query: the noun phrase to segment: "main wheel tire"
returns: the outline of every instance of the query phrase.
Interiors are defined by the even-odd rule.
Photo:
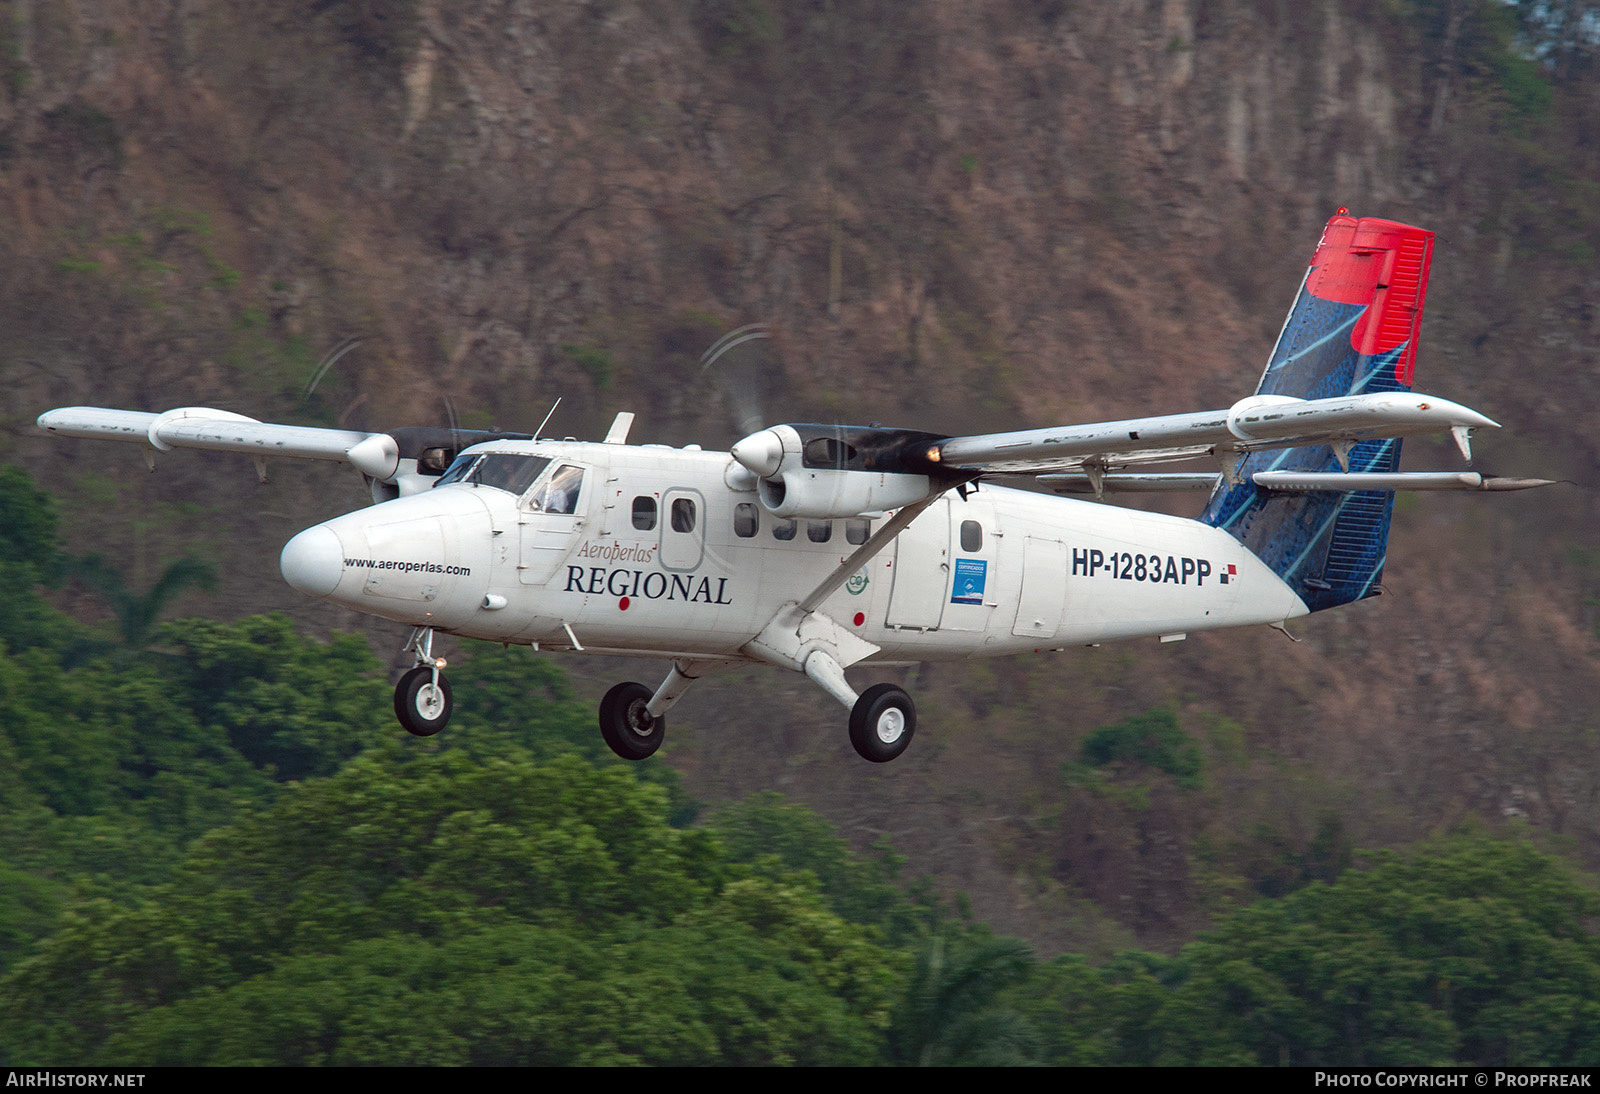
[[[453,703],[451,689],[447,680],[440,674],[436,687],[433,680],[434,669],[420,666],[407,672],[397,684],[394,699],[395,713],[402,727],[417,737],[430,737],[444,729],[450,718]]]
[[[850,718],[850,741],[862,758],[875,763],[886,763],[900,756],[908,747],[916,727],[915,707],[910,697],[903,689],[891,684],[883,683],[867,688],[852,708]]]
[[[599,707],[599,723],[603,738],[610,749],[621,758],[632,761],[648,758],[658,750],[664,738],[665,716],[651,716],[646,708],[653,694],[651,689],[635,682],[618,683],[606,693]]]

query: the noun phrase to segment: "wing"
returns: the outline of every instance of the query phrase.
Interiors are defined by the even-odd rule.
[[[1259,450],[1327,446],[1337,449],[1364,441],[1442,432],[1453,433],[1464,449],[1469,430],[1499,426],[1478,412],[1449,400],[1410,392],[1385,392],[1306,400],[1287,396],[1253,395],[1226,409],[1014,432],[948,438],[927,448],[928,459],[947,468],[988,473],[1028,473],[1109,470],[1141,464],[1213,456],[1228,460]]]
[[[381,441],[387,434],[264,423],[246,416],[212,408],[190,407],[155,413],[88,407],[69,407],[49,411],[39,417],[37,424],[47,432],[61,436],[143,442],[161,452],[176,448],[194,448],[241,453],[351,462],[364,472],[380,478],[393,474],[399,457],[398,445]]]
[[[373,482],[388,487],[387,493],[374,486],[374,498],[413,493],[431,486],[459,451],[471,445],[497,439],[532,439],[528,434],[430,428],[404,428],[379,433],[266,423],[229,411],[200,407],[188,407],[154,413],[91,407],[69,407],[49,411],[38,418],[39,427],[55,435],[132,442],[163,452],[179,447],[247,454],[260,461],[267,456],[347,462]]]

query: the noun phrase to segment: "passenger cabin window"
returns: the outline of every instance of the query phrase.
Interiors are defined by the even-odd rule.
[[[825,543],[830,540],[832,531],[832,521],[807,521],[807,528],[808,539],[812,542],[819,543]]]
[[[852,545],[863,545],[870,536],[872,523],[870,519],[862,518],[852,518],[845,521],[845,534],[847,542]]]
[[[632,508],[632,524],[635,529],[648,532],[656,527],[657,519],[657,504],[655,498],[651,496],[638,496],[633,499]]]
[[[440,486],[458,482],[470,485],[490,487],[521,495],[535,482],[550,463],[549,458],[536,456],[498,453],[464,455],[457,458],[435,485]]]
[[[735,506],[734,517],[734,530],[737,537],[744,538],[750,538],[755,536],[759,529],[759,512],[755,504],[749,503],[740,503]]]
[[[576,512],[583,475],[583,469],[573,465],[562,465],[528,495],[527,504],[532,511],[558,515],[570,515]]]
[[[774,539],[781,541],[789,541],[794,539],[797,531],[797,524],[793,519],[780,519],[774,520],[772,531]]]
[[[695,504],[691,499],[679,497],[673,500],[671,508],[671,525],[673,531],[683,533],[694,532],[697,517]]]
[[[980,523],[972,520],[967,520],[962,522],[960,529],[960,544],[963,551],[969,553],[976,553],[981,551],[983,542],[983,531]]]

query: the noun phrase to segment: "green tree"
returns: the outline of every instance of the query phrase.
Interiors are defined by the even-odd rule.
[[[666,793],[618,768],[600,769],[574,756],[474,761],[460,751],[429,755],[399,741],[347,763],[336,775],[291,786],[276,803],[198,840],[171,880],[129,900],[83,900],[65,912],[60,929],[0,985],[0,1041],[14,1046],[14,1062],[83,1059],[161,1063],[780,1063],[869,1062],[876,1057],[898,985],[897,960],[873,941],[868,929],[838,917],[807,882],[733,878],[714,832],[671,828]],[[434,1035],[417,1037],[419,1014]]]
[[[728,861],[750,865],[758,875],[777,880],[799,871],[813,876],[829,906],[847,920],[876,927],[890,944],[899,945],[914,935],[922,918],[918,909],[893,883],[904,859],[887,846],[875,847],[875,858],[864,859],[853,854],[831,824],[806,807],[785,801],[781,795],[768,791],[718,809],[707,821],[723,842]]]
[[[1163,709],[1154,709],[1111,725],[1099,727],[1086,737],[1082,746],[1082,762],[1095,767],[1141,765],[1173,776],[1184,788],[1197,789],[1202,785],[1203,762],[1197,744],[1183,732],[1174,712]]]
[[[275,614],[226,623],[195,619],[162,627],[156,638],[171,651],[163,661],[167,677],[182,690],[183,701],[202,725],[222,731],[233,748],[253,764],[286,781],[331,773],[367,746],[392,738],[389,688],[377,659],[360,635],[335,635],[326,643],[301,638],[285,615]]]
[[[1457,1064],[1523,1066],[1573,1065],[1594,1060],[1600,1049],[1600,945],[1589,925],[1600,910],[1600,897],[1590,881],[1528,843],[1468,831],[1420,848],[1408,857],[1386,851],[1371,855],[1369,868],[1240,910],[1172,960],[1129,954],[1100,971],[1104,992],[1098,999],[1077,969],[1057,1007],[1050,996],[1033,996],[1034,1014],[1058,1013],[1058,1022],[1035,1021],[1057,1031],[1045,1053],[1061,1060],[1080,1050],[1106,1062],[1154,1064],[1275,1064],[1329,1066]],[[1077,1004],[1081,998],[1096,999],[1096,1009]]]
[[[68,562],[59,549],[56,512],[53,497],[34,486],[29,474],[13,465],[0,465],[0,606],[0,642],[13,651],[43,646],[65,652],[83,643],[82,630],[50,606],[40,593],[39,586],[58,583]]]
[[[1030,1061],[1036,1035],[1027,1020],[1002,994],[1029,974],[1033,962],[1032,951],[1021,940],[988,936],[984,932],[958,931],[946,923],[935,929],[918,948],[902,1000],[897,1007],[888,1041],[891,1058],[897,1063],[921,1066],[966,1065],[1008,1065]]]
[[[122,573],[108,564],[100,555],[89,555],[72,561],[70,568],[73,577],[104,599],[116,616],[120,641],[125,648],[142,649],[149,641],[159,616],[183,593],[192,589],[215,592],[217,574],[214,565],[196,558],[181,558],[167,565],[151,587],[141,594],[130,590]]]

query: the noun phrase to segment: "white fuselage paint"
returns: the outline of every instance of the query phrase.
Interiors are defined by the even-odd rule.
[[[345,560],[324,599],[370,614],[473,638],[572,648],[650,656],[735,659],[785,604],[802,600],[857,548],[846,540],[846,520],[796,521],[793,539],[774,538],[774,519],[735,472],[728,454],[650,446],[539,441],[495,442],[471,451],[535,454],[585,469],[575,511],[567,516],[531,511],[529,501],[497,488],[454,483],[342,516],[319,526],[337,535]],[[1227,533],[1193,520],[985,485],[963,498],[953,491],[932,505],[820,606],[821,613],[879,649],[868,662],[952,660],[1144,636],[1160,636],[1283,620],[1307,613],[1306,606],[1274,573]],[[755,535],[736,534],[735,508],[755,506]],[[636,528],[635,498],[654,500],[654,527]]]

